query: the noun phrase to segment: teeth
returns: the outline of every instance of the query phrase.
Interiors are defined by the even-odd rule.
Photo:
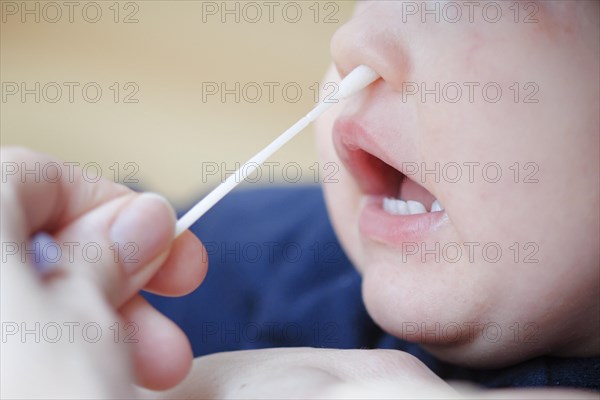
[[[431,208],[431,212],[442,211],[445,209],[443,207],[438,200],[435,200],[432,204]]]
[[[387,197],[383,199],[383,209],[388,213],[394,215],[414,215],[418,214],[427,213],[427,211],[423,204],[417,201],[410,200],[406,201]],[[431,208],[431,212],[443,211],[444,209],[438,200],[435,200],[432,204]]]
[[[406,201],[390,198],[384,198],[383,208],[387,212],[394,215],[409,215],[409,210]]]
[[[411,215],[425,213],[427,212],[424,206],[420,202],[408,200],[407,203],[408,209]]]

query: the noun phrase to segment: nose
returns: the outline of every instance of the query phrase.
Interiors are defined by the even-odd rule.
[[[359,65],[364,64],[375,70],[393,89],[399,91],[406,79],[411,67],[406,40],[406,33],[402,24],[396,2],[384,1],[358,5],[357,14],[351,20],[336,31],[331,41],[331,52],[334,64],[342,78]]]

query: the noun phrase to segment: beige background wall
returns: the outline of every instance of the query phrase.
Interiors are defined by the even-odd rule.
[[[337,28],[349,18],[353,5],[351,1],[322,1],[272,2],[270,6],[259,0],[249,7],[247,2],[155,1],[118,2],[110,1],[76,1],[71,12],[61,1],[54,3],[30,1],[25,4],[32,14],[23,13],[23,2],[2,1],[0,41],[0,74],[2,89],[0,124],[1,145],[19,144],[52,154],[64,160],[82,163],[96,162],[105,178],[122,180],[130,172],[143,188],[161,192],[177,205],[184,204],[221,180],[221,162],[232,170],[237,162],[243,162],[314,106],[315,83],[321,79],[329,62],[329,40]],[[304,169],[303,178],[312,182],[314,173],[308,168],[316,161],[312,133],[307,131],[272,158],[282,166],[273,168],[275,179],[282,180],[284,163],[294,161]],[[208,96],[205,90],[213,87],[224,84],[230,89],[240,82],[240,102],[236,103],[234,94],[227,95],[223,103],[219,94]],[[35,92],[22,98],[22,83]],[[216,164],[219,170],[215,176],[205,174]],[[124,100],[137,89],[130,99],[139,102],[130,104]],[[263,95],[255,102],[257,85]],[[240,11],[226,15],[224,8]],[[128,15],[136,23],[123,23]],[[95,89],[99,87],[103,93],[98,97]],[[268,84],[274,89],[271,100]],[[299,86],[303,94],[295,96]],[[288,83],[288,93],[281,90]]]

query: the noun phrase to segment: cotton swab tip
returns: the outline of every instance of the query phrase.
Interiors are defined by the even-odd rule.
[[[351,96],[364,88],[379,78],[379,75],[374,70],[369,67],[364,65],[360,65],[350,72],[339,84],[339,90],[336,97],[339,99],[344,99]]]

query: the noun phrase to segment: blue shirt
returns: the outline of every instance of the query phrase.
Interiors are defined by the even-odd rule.
[[[195,356],[233,350],[304,346],[347,349],[374,348],[397,349],[413,354],[443,379],[467,380],[490,388],[511,387],[556,386],[600,389],[600,358],[573,358],[539,357],[507,368],[480,370],[464,368],[437,360],[417,345],[396,338],[382,331],[368,315],[361,299],[360,277],[342,250],[329,221],[321,191],[318,187],[295,185],[238,191],[227,196],[191,228],[208,250],[209,268],[204,282],[194,293],[178,298],[166,298],[149,294],[144,295],[154,306],[176,322],[189,337]]]

